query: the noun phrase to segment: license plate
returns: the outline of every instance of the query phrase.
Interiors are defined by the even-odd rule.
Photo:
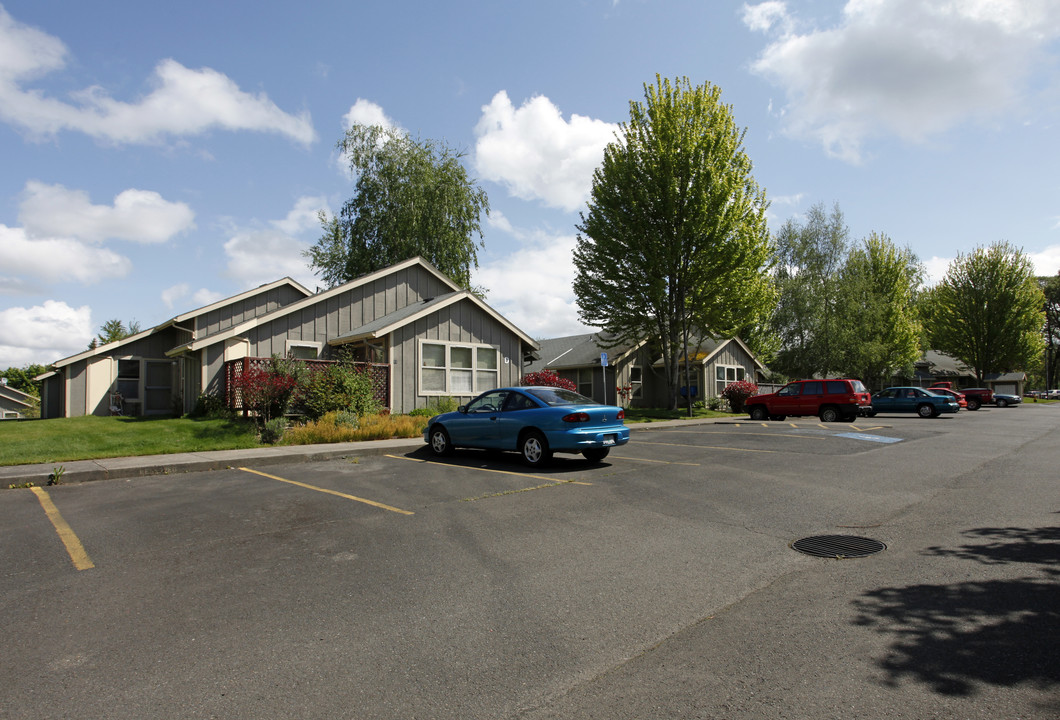
[[[606,446],[614,445],[616,441],[616,435],[605,435],[603,441],[603,445]]]

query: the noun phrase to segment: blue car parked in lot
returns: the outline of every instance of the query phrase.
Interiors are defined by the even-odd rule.
[[[959,403],[951,396],[941,395],[922,388],[912,387],[892,387],[883,390],[873,395],[872,400],[873,415],[883,413],[916,412],[920,417],[927,418],[937,417],[940,413],[955,413],[959,411]]]
[[[611,447],[626,444],[629,439],[629,430],[624,424],[624,410],[619,407],[600,404],[575,392],[555,387],[510,387],[487,391],[456,411],[433,416],[424,431],[424,439],[434,454],[440,456],[449,454],[456,447],[518,451],[527,465],[534,467],[547,463],[554,452],[579,453],[592,462],[598,462],[607,456]]]

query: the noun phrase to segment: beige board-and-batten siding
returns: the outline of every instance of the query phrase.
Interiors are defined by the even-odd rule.
[[[488,346],[498,350],[498,387],[519,385],[522,375],[521,371],[523,348],[520,339],[488,313],[469,300],[465,299],[441,309],[400,328],[392,334],[390,350],[392,376],[391,387],[393,406],[396,412],[407,412],[413,409],[428,406],[438,395],[423,395],[419,387],[420,341],[436,341],[442,343]],[[474,395],[452,395],[463,403]]]

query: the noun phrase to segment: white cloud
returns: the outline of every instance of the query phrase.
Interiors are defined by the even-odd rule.
[[[1038,252],[1024,252],[1031,262],[1036,276],[1043,277],[1056,276],[1060,270],[1060,245],[1051,245]],[[943,258],[935,256],[924,262],[927,277],[926,284],[931,287],[936,284],[946,276],[953,258]]]
[[[343,125],[345,129],[351,129],[354,125],[377,126],[394,130],[402,130],[397,124],[387,116],[381,106],[363,98],[358,98],[343,118]]]
[[[79,131],[99,139],[117,143],[154,143],[169,135],[179,136],[200,134],[215,128],[236,131],[245,130],[280,133],[302,144],[312,143],[317,137],[307,112],[296,116],[283,112],[264,93],[252,94],[244,92],[227,76],[210,68],[190,69],[172,59],[161,60],[155,69],[151,92],[131,104],[115,100],[101,87],[93,86],[74,94],[75,105],[49,97],[40,89],[23,87],[32,80],[65,67],[66,49],[61,41],[41,31],[18,22],[0,6],[0,118],[32,135],[49,136],[65,130]]]
[[[73,237],[86,242],[101,242],[108,239],[120,239],[146,243],[163,243],[175,236],[194,227],[194,213],[186,203],[165,201],[157,192],[133,189],[126,190],[115,196],[113,206],[93,205],[85,191],[70,190],[61,185],[49,185],[36,181],[28,181],[24,193],[25,197],[20,206],[19,220],[32,238]]]
[[[94,334],[91,321],[91,312],[89,307],[72,308],[63,302],[48,300],[42,305],[31,307],[16,307],[0,310],[0,368],[21,367],[31,363],[46,364],[86,349]]]
[[[575,236],[547,236],[539,234],[534,240],[527,242],[523,248],[509,255],[481,265],[473,273],[472,284],[488,288],[486,302],[522,330],[535,338],[556,337],[589,332],[577,317],[577,308],[572,287],[575,274],[572,255],[576,242]]]
[[[194,293],[192,297],[194,307],[204,307],[225,298],[225,294],[203,288]]]
[[[310,286],[316,281],[303,254],[310,245],[278,230],[261,229],[240,231],[225,243],[224,249],[228,259],[228,275],[234,278],[244,287],[252,287],[288,276],[305,285]]]
[[[1049,276],[1054,276],[1060,273],[1060,245],[1051,245],[1039,252],[1027,254],[1034,266],[1036,275],[1044,277]]]
[[[267,226],[234,229],[224,247],[228,260],[228,275],[236,279],[245,287],[252,287],[288,276],[312,289],[319,281],[309,268],[309,262],[304,253],[319,236],[316,209],[321,207],[324,199],[303,197],[297,200],[294,207],[283,220],[271,220]],[[300,239],[298,235],[311,234],[312,241]]]
[[[925,270],[925,284],[930,287],[935,285],[945,277],[948,271],[952,259],[934,256],[923,262]]]
[[[744,21],[751,29],[779,32],[751,68],[785,90],[788,104],[781,113],[787,132],[797,137],[817,140],[831,154],[850,162],[860,162],[865,141],[888,134],[916,143],[970,119],[990,119],[1023,104],[1035,70],[1051,42],[1060,36],[1060,5],[1053,0],[955,0],[927,3],[920,0],[847,0],[840,23],[834,28],[798,33],[784,3],[771,2],[745,7]]]
[[[751,30],[764,32],[772,29],[774,25],[780,24],[786,31],[790,31],[792,23],[786,7],[786,3],[776,0],[768,0],[757,5],[751,6],[743,5],[743,21]]]
[[[516,110],[505,91],[500,91],[482,110],[482,115],[475,129],[476,136],[475,167],[483,178],[506,185],[513,196],[523,199],[540,199],[550,206],[572,211],[579,209],[590,197],[593,171],[602,163],[605,146],[616,139],[617,125],[573,114],[568,122],[564,120],[558,108],[545,96],[532,97]]]
[[[189,291],[189,285],[186,283],[181,283],[162,290],[160,297],[168,309],[173,309],[176,302],[186,297]]]
[[[190,286],[186,283],[181,283],[162,290],[160,297],[169,310],[173,310],[180,303],[179,310],[204,307],[224,298],[223,294],[203,288],[191,295],[190,302],[184,302],[190,292]]]
[[[53,283],[74,281],[86,284],[91,284],[128,275],[132,267],[129,259],[108,250],[89,247],[76,240],[68,238],[29,238],[23,228],[10,228],[0,223],[0,265],[6,272],[22,278],[27,285],[26,277]]]
[[[318,215],[320,211],[330,212],[326,198],[322,197],[302,197],[297,200],[295,206],[283,220],[272,221],[273,225],[285,233],[293,235],[301,233],[311,229],[321,229]]]

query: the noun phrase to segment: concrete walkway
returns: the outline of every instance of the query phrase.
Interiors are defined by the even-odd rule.
[[[296,446],[269,446],[256,448],[70,461],[28,465],[0,466],[0,490],[31,483],[37,486],[46,486],[54,469],[63,467],[61,483],[76,483],[88,481],[219,470],[250,464],[257,466],[323,461],[351,456],[378,455],[397,452],[409,452],[426,446],[420,437],[385,440]],[[633,432],[667,427],[728,422],[739,419],[722,417],[629,424]]]

